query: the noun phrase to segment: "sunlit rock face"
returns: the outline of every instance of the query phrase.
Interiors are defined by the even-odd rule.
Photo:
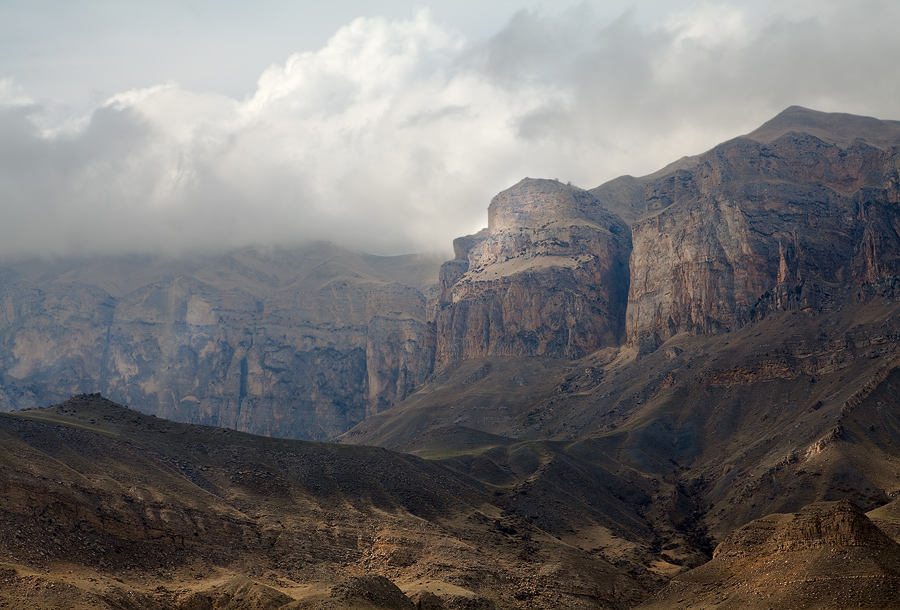
[[[455,258],[442,266],[440,305],[435,317],[436,344],[435,367],[439,368],[450,361],[492,355],[578,358],[599,348],[620,343],[624,336],[624,319],[628,281],[628,256],[632,245],[628,227],[586,191],[551,180],[526,179],[494,197],[489,207],[489,227],[478,234],[454,240]]]
[[[627,325],[630,341],[663,340],[679,332],[712,333],[734,330],[774,308],[797,308],[813,311],[827,305],[828,293],[839,286],[858,285],[900,272],[900,226],[898,176],[900,135],[894,123],[844,115],[830,115],[796,108],[786,111],[753,133],[718,146],[677,169],[646,180],[640,215],[634,223]]]

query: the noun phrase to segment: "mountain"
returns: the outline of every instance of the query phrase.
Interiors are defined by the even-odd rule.
[[[751,133],[642,177],[624,176],[587,191],[551,180],[526,179],[497,195],[488,206],[488,228],[454,241],[454,259],[444,262],[425,256],[376,257],[321,243],[290,249],[251,248],[219,255],[4,262],[0,272],[0,410],[45,406],[79,392],[97,392],[158,416],[276,436],[323,440],[333,438],[398,403],[462,362],[491,357],[535,357],[587,362],[597,376],[611,362],[624,363],[634,346],[643,359],[665,342],[736,333],[753,325],[790,334],[790,322],[777,322],[785,311],[817,316],[822,340],[807,335],[776,357],[763,341],[749,341],[749,362],[734,357],[729,370],[767,366],[766,375],[796,376],[795,359],[812,376],[841,367],[880,332],[868,327],[859,337],[849,313],[895,297],[900,253],[899,122],[791,107]],[[532,433],[498,427],[485,431],[518,437],[545,434],[547,414],[531,418]],[[628,390],[643,395],[659,384],[678,386],[693,375],[685,372]],[[691,355],[662,361],[667,373]],[[886,313],[885,337],[895,331]],[[805,350],[825,350],[811,361]],[[532,396],[533,409],[544,399]]]
[[[282,436],[340,439],[341,445],[313,445],[160,421],[85,397],[55,408],[3,414],[4,573],[17,594],[59,586],[90,603],[121,603],[131,591],[145,605],[213,607],[241,604],[306,607],[628,607],[644,602],[655,608],[724,606],[817,608],[842,590],[853,607],[884,608],[895,587],[895,548],[900,522],[900,123],[791,107],[756,130],[643,177],[623,176],[589,191],[550,180],[525,179],[492,199],[486,230],[454,240],[454,259],[443,263],[420,257],[374,257],[319,244],[296,250],[251,250],[178,260],[151,259],[6,263],[0,272],[0,399],[6,409],[52,404],[68,393],[98,391],[158,416]],[[65,548],[88,576],[75,584],[59,578]],[[843,556],[861,569],[842,580]],[[157,570],[158,594],[140,580]],[[115,564],[116,547],[135,560]],[[792,578],[779,580],[784,565],[797,568]]]
[[[429,382],[390,409],[367,418],[341,437],[344,443],[380,445],[438,460],[493,487],[505,503],[539,520],[547,507],[529,513],[519,494],[533,486],[549,497],[561,497],[578,517],[567,524],[573,537],[588,537],[597,525],[656,554],[641,558],[642,565],[673,574],[695,564],[733,530],[772,513],[795,513],[810,503],[851,500],[868,512],[896,499],[900,493],[900,319],[898,301],[900,123],[817,112],[794,107],[753,132],[641,178],[623,177],[590,191],[593,199],[631,225],[632,241],[624,339],[581,357],[545,358],[476,355],[438,367]],[[630,520],[602,521],[583,505],[611,506],[614,493],[633,498],[620,509]],[[629,493],[635,486],[651,499],[646,505]],[[519,310],[525,319],[534,312],[524,301]],[[527,462],[520,458],[529,452],[543,457]],[[482,300],[495,298],[486,287]]]
[[[144,415],[94,395],[80,395],[53,407],[0,415],[0,606],[14,608],[226,609],[323,608],[434,608],[626,608],[646,597],[647,582],[593,554],[562,542],[513,513],[504,512],[482,485],[437,463],[380,449],[265,438],[223,429],[176,423]]]
[[[197,255],[172,259],[131,256],[105,259],[7,262],[0,269],[0,410],[47,406],[80,392],[100,392],[120,402],[136,405],[143,411],[176,420],[235,428],[274,436],[322,439],[341,433],[370,414],[382,410],[423,382],[431,370],[433,346],[426,345],[426,296],[437,279],[439,260],[425,256],[380,257],[346,251],[325,242],[294,249],[246,249],[223,255]]]

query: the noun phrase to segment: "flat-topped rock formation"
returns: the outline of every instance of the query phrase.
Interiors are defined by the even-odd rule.
[[[631,247],[628,227],[586,191],[551,180],[526,179],[495,197],[490,204],[488,230],[455,241],[456,258],[442,267],[440,308],[435,318],[436,344],[435,368],[439,368],[451,361],[488,355],[580,357],[602,347],[619,344],[623,338],[623,323],[628,282],[627,257]]]

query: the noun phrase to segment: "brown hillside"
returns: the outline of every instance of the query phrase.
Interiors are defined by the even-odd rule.
[[[436,463],[376,448],[329,445],[258,437],[232,431],[175,423],[142,415],[94,395],[76,397],[55,407],[0,415],[0,580],[0,602],[11,608],[228,608],[335,607],[333,599],[361,599],[376,608],[363,589],[340,584],[357,576],[383,576],[411,597],[428,593],[449,604],[457,598],[496,608],[623,608],[642,598],[645,586],[601,558],[564,543],[496,505],[481,485]]]
[[[716,550],[713,560],[701,567],[678,576],[657,596],[657,600],[640,606],[641,610],[661,609],[738,608],[746,609],[793,608],[799,610],[830,609],[893,609],[900,598],[900,545],[885,535],[851,502],[811,504],[795,514],[775,514],[754,521],[731,533]]]

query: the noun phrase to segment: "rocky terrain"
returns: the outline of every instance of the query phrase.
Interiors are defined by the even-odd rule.
[[[142,411],[175,420],[221,426],[277,436],[324,439],[346,430],[369,414],[382,410],[424,382],[431,369],[434,348],[426,345],[426,295],[437,276],[437,261],[423,256],[379,257],[346,252],[324,242],[299,249],[249,249],[222,256],[196,256],[170,260],[132,257],[95,260],[27,261],[2,265],[0,275],[0,410],[46,406],[80,392],[100,392],[120,402],[137,405]]]
[[[895,607],[900,596],[900,545],[882,532],[852,502],[811,504],[795,514],[774,514],[754,521],[729,534],[718,548],[712,560],[703,566],[675,577],[653,602],[640,606],[641,610],[680,608],[688,609],[716,607],[724,609],[817,608],[889,609]]]
[[[526,179],[495,197],[488,209],[488,228],[454,241],[454,259],[441,265],[421,257],[382,258],[342,251],[326,244],[293,251],[248,250],[200,261],[9,262],[0,274],[0,399],[5,409],[48,405],[76,392],[98,392],[157,416],[281,436],[341,440],[338,446],[255,437],[148,418],[90,395],[55,407],[0,416],[3,435],[1,568],[11,608],[38,590],[54,605],[56,586],[84,605],[130,607],[465,608],[652,608],[890,608],[897,598],[900,493],[900,123],[793,108],[748,134],[643,177],[624,176],[589,191],[550,180]]]
[[[493,494],[477,482],[434,462],[381,449],[264,438],[222,429],[174,423],[129,410],[96,395],[80,395],[54,407],[0,415],[0,606],[9,608],[258,609],[291,608],[465,609],[520,608],[625,608],[646,596],[647,579],[551,536],[498,504]]]

